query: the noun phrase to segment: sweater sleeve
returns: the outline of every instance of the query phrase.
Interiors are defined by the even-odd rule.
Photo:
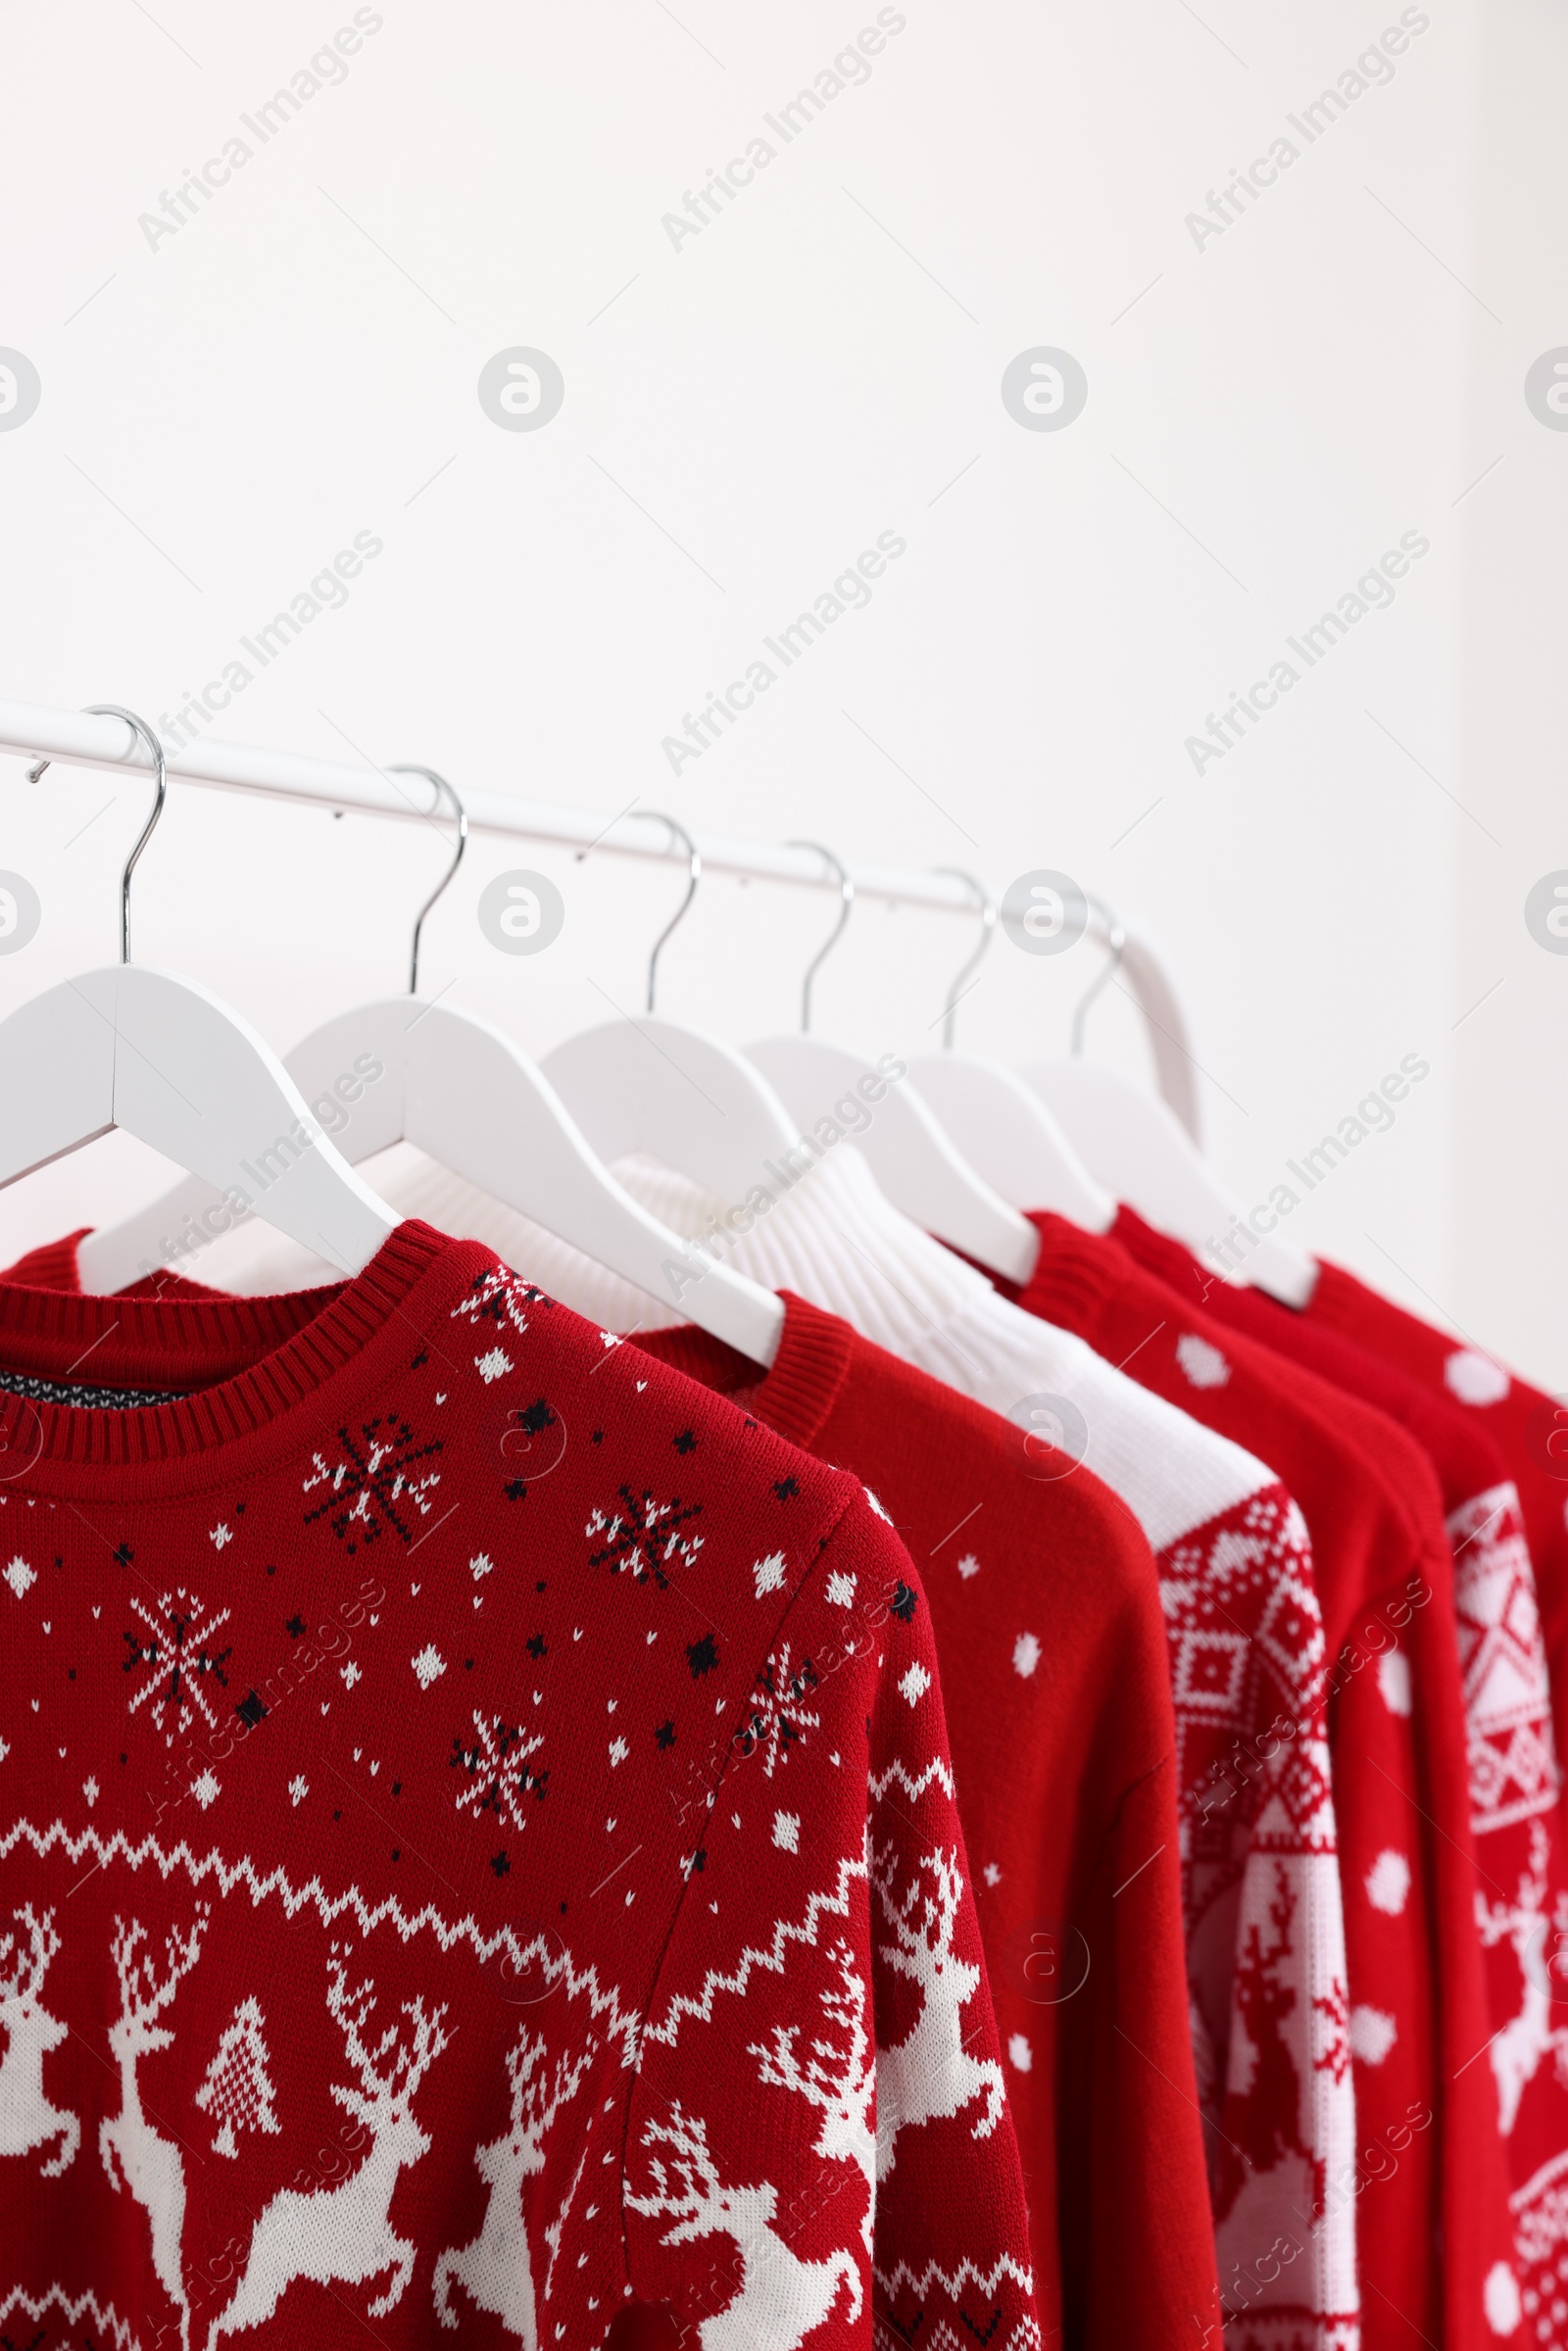
[[[1446,2342],[1480,2342],[1487,2278],[1507,2262],[1506,2195],[1486,2059],[1489,2027],[1474,1924],[1477,1871],[1468,1833],[1464,1732],[1457,1682],[1451,1582],[1446,1558],[1433,1554],[1365,1604],[1330,1668],[1329,1698],[1337,1748],[1355,1753],[1362,1767],[1337,1783],[1346,1919],[1359,1913],[1362,1967],[1348,2020],[1357,2109],[1357,2161],[1324,2186],[1327,2201],[1355,2199],[1362,2272],[1408,2321],[1431,2333],[1447,2322]]]
[[[922,2310],[921,2340],[966,2340],[973,2326],[996,2351],[1034,2351],[1037,2341],[1022,2183],[957,1812],[928,1609],[908,1555],[859,1497],[849,1505],[780,1625],[708,1799],[694,1808],[686,1888],[644,2027],[624,2157],[628,2273],[639,2301],[664,2304],[689,2327],[723,2317],[733,2342],[867,2351],[876,2315],[908,2339]]]
[[[1214,2341],[1218,2334],[1214,2249],[1181,1951],[1183,1934],[1173,1760],[1167,1757],[1125,1793],[1063,1958],[1060,1989],[1083,2014],[1061,2032],[1062,2101],[1087,2122],[1083,2165],[1065,2168],[1057,2195],[1064,2260],[1065,2340],[1104,2346]],[[1137,2258],[1129,2258],[1129,2232],[1136,2235]]]

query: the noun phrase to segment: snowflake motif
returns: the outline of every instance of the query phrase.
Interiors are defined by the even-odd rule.
[[[3,1578],[17,1598],[21,1599],[36,1579],[35,1573],[19,1553],[10,1562],[2,1572]]]
[[[529,1327],[525,1308],[536,1303],[548,1307],[552,1302],[544,1293],[499,1264],[476,1276],[467,1294],[452,1311],[451,1319],[465,1319],[477,1336],[481,1325],[489,1324],[498,1335],[508,1324],[521,1338]]]
[[[595,1508],[583,1532],[588,1538],[604,1537],[602,1547],[589,1553],[590,1566],[607,1565],[614,1576],[629,1568],[634,1582],[640,1585],[652,1581],[662,1590],[668,1588],[670,1566],[690,1566],[703,1544],[703,1537],[682,1535],[681,1527],[702,1512],[700,1501],[682,1507],[678,1495],[666,1503],[656,1503],[648,1489],[638,1498],[624,1482],[617,1488],[622,1509]]]
[[[1350,2010],[1348,2029],[1349,2053],[1363,2064],[1376,2067],[1382,2064],[1397,2039],[1397,2021],[1388,2012],[1367,2004],[1358,2004]]]
[[[227,1607],[210,1616],[199,1596],[180,1588],[161,1595],[153,1606],[133,1594],[129,1605],[146,1630],[127,1629],[122,1636],[129,1652],[122,1664],[123,1673],[147,1675],[128,1701],[132,1716],[144,1706],[171,1746],[176,1736],[189,1730],[199,1713],[209,1730],[218,1729],[219,1717],[209,1693],[214,1685],[225,1690],[228,1686],[227,1664],[233,1649],[215,1647],[215,1636],[230,1618]]]
[[[789,1642],[785,1642],[775,1657],[770,1657],[760,1671],[744,1724],[737,1735],[737,1743],[743,1757],[760,1749],[764,1756],[764,1775],[770,1778],[776,1766],[787,1759],[793,1750],[804,1742],[808,1732],[820,1727],[821,1715],[807,1708],[802,1701],[818,1687],[819,1678],[808,1656],[802,1659],[798,1667],[791,1670]]]
[[[528,1793],[542,1801],[547,1791],[549,1772],[535,1773],[528,1768],[528,1760],[544,1744],[542,1735],[527,1735],[520,1726],[508,1726],[498,1717],[487,1718],[475,1709],[472,1719],[477,1737],[470,1745],[455,1735],[450,1764],[467,1774],[467,1783],[455,1797],[458,1811],[472,1807],[476,1817],[487,1810],[507,1819],[519,1831],[527,1825],[521,1802]]]
[[[756,1587],[756,1596],[760,1599],[769,1592],[781,1588],[786,1580],[786,1561],[783,1551],[774,1551],[754,1563],[753,1571]]]
[[[440,1439],[416,1445],[413,1428],[398,1416],[362,1423],[358,1444],[344,1428],[338,1434],[343,1459],[329,1466],[318,1451],[313,1454],[313,1474],[301,1485],[304,1494],[325,1486],[326,1497],[303,1517],[307,1526],[324,1515],[352,1556],[362,1543],[368,1544],[388,1526],[408,1543],[413,1524],[410,1506],[423,1516],[431,1510],[431,1491],[439,1482],[439,1470],[416,1471],[416,1465],[442,1450]]]

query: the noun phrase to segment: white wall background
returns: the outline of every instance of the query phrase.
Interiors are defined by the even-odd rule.
[[[359,55],[264,147],[241,124],[353,16],[327,0],[238,13],[194,0],[87,0],[6,18],[0,338],[39,369],[38,412],[0,441],[0,692],[51,704],[122,699],[158,721],[238,656],[256,674],[211,732],[338,759],[427,759],[464,783],[612,812],[632,801],[724,832],[823,837],[846,854],[972,866],[994,886],[1048,863],[1139,914],[1171,956],[1199,1027],[1211,1154],[1248,1200],[1412,1051],[1434,1076],[1301,1209],[1290,1232],[1564,1386],[1568,1249],[1554,1185],[1562,1145],[1563,959],[1527,938],[1524,893],[1568,855],[1552,710],[1563,607],[1562,438],[1526,410],[1524,369],[1568,331],[1553,180],[1564,26],[1540,0],[1429,6],[1397,68],[1309,146],[1286,122],[1355,62],[1399,9],[1343,0],[1286,19],[1229,0],[1136,0],[1119,10],[910,0],[873,69],[785,148],[762,124],[875,17],[859,0],[804,0],[780,16],[717,0],[378,6]],[[411,918],[443,856],[425,832],[177,788],[135,893],[138,955],[203,978],[285,1048],[326,1012],[399,982]],[[539,1049],[639,996],[647,947],[681,891],[678,874],[480,841],[430,927],[425,977]],[[114,949],[118,868],[146,802],[133,781],[2,761],[0,857],[40,892],[41,931],[0,969],[0,1009]],[[787,1022],[828,902],[712,879],[666,961],[662,1007],[741,1040]],[[879,1050],[923,1045],[970,940],[951,919],[864,907],[819,988],[820,1026]],[[907,554],[715,747],[672,776],[660,742],[885,529]],[[1408,530],[1432,551],[1240,747],[1197,775],[1183,743]],[[1062,1046],[1090,952],[1044,963],[1000,943],[960,1016],[960,1043],[1014,1058]],[[103,1216],[162,1178],[152,1156],[115,1137],[0,1199],[0,1251]],[[538,959],[499,956],[473,913],[486,876],[523,861],[555,871],[568,903],[563,939]],[[1089,405],[1064,432],[1023,431],[998,395],[1006,362],[1043,343],[1082,361]],[[542,431],[500,431],[475,396],[484,362],[521,343],[560,363],[565,403]],[[384,543],[347,597],[264,669],[238,649],[362,530]],[[661,218],[760,130],[781,152],[719,218],[674,251]],[[1184,218],[1284,132],[1302,153],[1246,216],[1198,250]],[[257,152],[193,219],[151,248],[138,219],[238,131]],[[1136,1016],[1112,991],[1091,1016],[1091,1050],[1144,1067]]]

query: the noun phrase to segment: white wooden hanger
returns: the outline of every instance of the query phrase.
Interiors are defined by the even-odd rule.
[[[842,910],[836,927],[809,966],[803,987],[801,1034],[760,1041],[747,1049],[747,1057],[763,1073],[806,1135],[835,1115],[834,1105],[849,1097],[851,1114],[863,1109],[868,1122],[856,1128],[842,1121],[892,1203],[927,1231],[989,1269],[1020,1282],[1032,1271],[1040,1248],[1038,1231],[973,1168],[910,1080],[902,1074],[871,1106],[857,1092],[860,1079],[879,1075],[868,1057],[832,1047],[809,1035],[811,982],[820,963],[842,934],[853,905],[854,887],[840,860],[820,843],[794,843],[815,849],[839,877]]]
[[[680,906],[657,941],[650,956],[646,997],[647,1018],[599,1025],[554,1048],[541,1066],[603,1157],[612,1160],[639,1151],[649,1153],[735,1206],[753,1186],[770,1183],[766,1162],[800,1145],[800,1132],[770,1087],[734,1049],[687,1027],[655,1017],[658,962],[662,949],[691,906],[701,876],[701,857],[683,825],[662,815],[672,839],[683,842],[688,856],[688,887]]]
[[[120,1127],[200,1176],[217,1198],[235,1197],[272,1225],[350,1274],[362,1270],[399,1220],[332,1148],[275,1054],[242,1017],[197,984],[129,961],[129,897],[132,872],[164,809],[166,778],[163,745],[146,721],[118,706],[92,706],[96,713],[119,716],[148,749],[157,783],[153,808],[123,867],[121,897],[121,961],[62,982],[0,1020],[0,1188]]]
[[[975,894],[982,917],[981,943],[950,986],[942,1036],[942,1053],[914,1056],[909,1067],[921,1094],[951,1136],[961,1136],[965,1156],[988,1184],[1015,1208],[1055,1211],[1089,1232],[1103,1233],[1115,1221],[1116,1200],[1093,1177],[1041,1099],[1012,1071],[989,1060],[953,1053],[956,1009],[967,981],[991,944],[998,916],[997,902],[974,876],[952,867]]]
[[[453,787],[429,768],[414,765],[390,771],[424,775],[457,811],[457,853],[415,924],[409,996],[376,1001],[326,1022],[288,1054],[288,1068],[309,1100],[336,1106],[352,1096],[342,1150],[356,1163],[403,1140],[654,1297],[676,1299],[689,1318],[763,1365],[771,1363],[781,1338],[784,1310],[777,1297],[670,1232],[626,1193],[596,1154],[548,1079],[502,1032],[468,1012],[416,998],[420,935],[424,919],[457,871],[466,843],[466,815]],[[83,1287],[117,1289],[135,1277],[164,1235],[212,1205],[212,1193],[180,1186],[147,1212],[82,1242],[77,1252]]]
[[[1153,1226],[1178,1239],[1207,1263],[1213,1263],[1210,1244],[1230,1241],[1246,1249],[1236,1278],[1299,1310],[1310,1300],[1318,1270],[1311,1257],[1274,1237],[1256,1234],[1245,1221],[1235,1200],[1167,1104],[1119,1072],[1081,1057],[1088,1005],[1112,977],[1121,955],[1123,928],[1113,915],[1108,917],[1111,951],[1107,963],[1076,1009],[1072,1035],[1073,1059],[1041,1062],[1023,1072],[1024,1080],[1062,1123],[1093,1174]]]

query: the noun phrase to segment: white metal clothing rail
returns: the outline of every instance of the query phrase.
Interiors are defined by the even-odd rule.
[[[203,738],[167,755],[167,774],[173,780],[322,807],[426,822],[438,810],[411,777]],[[684,863],[686,852],[658,815],[629,812],[610,821],[573,808],[518,800],[503,793],[475,791],[460,786],[471,831],[572,848]],[[1147,941],[1120,917],[1124,938],[1117,975],[1138,1004],[1148,1029],[1161,1094],[1196,1140],[1199,1136],[1199,1099],[1189,1026],[1171,980]],[[0,753],[104,768],[151,768],[150,753],[121,718],[0,700]],[[794,886],[839,891],[839,881],[810,850],[703,834],[692,836],[706,869]],[[858,897],[972,916],[977,912],[972,891],[956,874],[856,861],[845,866]],[[1109,949],[1112,917],[1093,905],[1088,935]]]

